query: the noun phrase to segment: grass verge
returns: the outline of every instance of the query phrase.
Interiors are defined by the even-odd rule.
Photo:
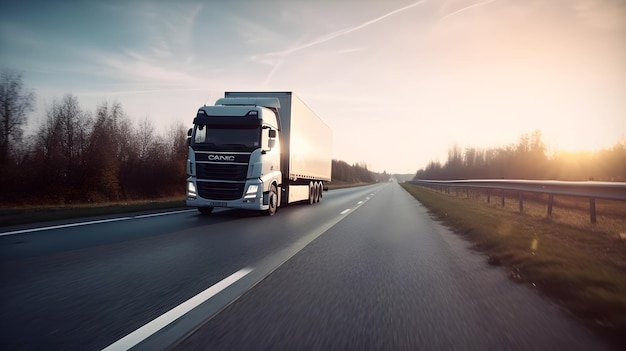
[[[614,227],[614,232],[567,223],[549,218],[534,216],[464,198],[451,196],[410,184],[401,184],[407,191],[428,208],[432,215],[472,242],[476,248],[486,253],[488,264],[501,265],[507,269],[510,278],[518,283],[529,284],[556,301],[613,342],[622,345],[626,342],[626,245],[619,234],[626,230],[626,218]],[[543,205],[525,202],[525,211],[530,212]],[[580,215],[588,219],[588,214],[581,210]]]
[[[23,224],[68,219],[134,212],[158,210],[181,207],[186,206],[184,197],[173,197],[171,198],[110,203],[69,205],[55,206],[26,206],[11,208],[0,208],[0,227]],[[368,185],[373,183],[346,183],[338,181],[334,181],[328,185],[329,190],[352,187]]]
[[[368,182],[352,183],[344,182],[336,180],[334,180],[331,182],[326,184],[326,188],[329,190],[339,189],[346,188],[356,187],[370,185],[376,183]]]
[[[90,205],[85,204],[77,205],[51,206],[25,207],[0,209],[0,227],[21,224],[86,217],[114,214],[135,212],[157,210],[181,207],[185,207],[185,199],[179,197],[154,200],[148,200]]]

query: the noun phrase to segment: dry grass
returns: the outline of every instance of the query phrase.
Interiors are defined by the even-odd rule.
[[[67,205],[52,205],[9,207],[0,208],[0,227],[14,225],[76,218],[143,211],[156,210],[186,206],[184,196],[176,196],[167,198],[147,200],[140,200],[120,202]],[[329,190],[367,185],[372,183],[349,183],[338,181],[327,183]]]
[[[181,207],[185,206],[185,199],[180,197],[174,197],[154,200],[143,200],[123,202],[54,206],[26,206],[0,209],[0,227],[14,225],[66,219],[124,213],[154,210]]]
[[[325,184],[325,188],[329,190],[339,189],[346,188],[362,186],[374,184],[372,183],[363,183],[365,182],[357,183],[352,183],[335,180],[332,180],[334,181]]]
[[[626,207],[624,203],[608,201],[597,201],[597,224],[590,223],[588,209],[588,199],[556,198],[552,217],[547,217],[547,200],[540,196],[524,196],[524,213],[520,213],[517,195],[505,198],[505,207],[501,207],[500,196],[492,196],[489,205],[485,193],[471,192],[469,198],[465,192],[447,194],[404,183],[406,189],[429,209],[431,213],[473,242],[477,248],[487,253],[489,264],[504,265],[514,281],[534,285],[538,290],[554,299],[595,328],[617,342],[623,342],[626,335],[626,244],[621,235],[626,232]]]

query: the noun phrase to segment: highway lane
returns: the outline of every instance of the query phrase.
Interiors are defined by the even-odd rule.
[[[142,215],[121,220],[117,217],[88,219],[97,223],[76,226],[69,223],[50,223],[54,229],[25,232],[26,226],[0,229],[0,272],[3,284],[0,290],[2,309],[0,320],[3,336],[0,342],[0,349],[102,349],[243,268],[250,267],[254,269],[247,278],[246,284],[222,298],[222,304],[244,291],[343,217],[345,209],[357,207],[381,187],[373,186],[325,192],[323,202],[312,206],[300,205],[280,209],[276,216],[264,217],[249,212],[228,210],[218,211],[211,216],[200,216],[194,211],[147,217]],[[212,311],[220,307],[212,305]]]
[[[429,218],[426,210],[395,183],[327,192],[321,204],[285,207],[273,218],[240,211],[219,211],[208,218],[193,212],[91,219],[99,223],[65,226],[47,230],[0,236],[0,298],[2,302],[0,350],[64,349],[99,350],[110,345],[124,349],[123,338],[154,322],[232,275],[245,271],[240,279],[151,336],[131,344],[140,350],[164,349],[178,339],[177,349],[479,349],[483,350],[604,349],[608,346],[527,287],[510,282],[502,269],[486,265],[484,257],[468,249],[468,244]],[[3,233],[27,229],[22,227],[0,229]]]
[[[181,350],[289,350],[300,349],[333,350],[604,350],[610,347],[564,313],[554,304],[543,299],[531,288],[511,282],[502,269],[487,265],[484,256],[470,250],[467,243],[430,219],[426,210],[397,184],[383,185],[373,198],[315,240],[257,285],[211,319],[176,347]]]

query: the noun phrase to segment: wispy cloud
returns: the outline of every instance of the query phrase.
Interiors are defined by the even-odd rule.
[[[120,54],[100,53],[91,53],[96,63],[100,66],[100,74],[110,74],[115,76],[119,79],[147,85],[160,86],[166,85],[195,87],[201,87],[207,83],[195,74],[187,73],[178,67],[171,67],[161,61],[151,59],[150,56],[141,53],[130,51]]]
[[[358,31],[371,25],[384,20],[389,17],[408,10],[422,4],[426,0],[421,0],[408,5],[389,12],[385,14],[351,27],[345,28],[319,37],[309,42],[291,47],[281,51],[272,52],[259,55],[252,56],[251,60],[258,62],[271,64],[273,66],[265,81],[265,85],[269,82],[277,70],[285,61],[287,56],[311,47],[316,46]]]
[[[263,56],[285,56],[304,49],[321,44],[357,31],[376,23],[396,14],[407,10],[416,6],[424,2],[423,0],[392,11],[388,13],[378,17],[355,26],[343,29],[318,38],[310,42],[300,45],[278,52],[264,54]]]
[[[82,31],[78,28],[68,36],[54,35],[40,27],[13,21],[0,21],[0,42],[23,53],[21,57],[14,58],[10,51],[0,54],[1,61],[10,63],[17,62],[15,66],[28,71],[51,76],[65,76],[67,81],[79,76],[82,83],[82,89],[88,90],[90,82],[103,78],[107,81],[116,82],[117,87],[122,83],[122,92],[112,92],[104,91],[101,93],[132,93],[136,90],[124,90],[125,87],[138,87],[141,93],[150,92],[152,87],[157,89],[171,87],[176,90],[180,87],[197,89],[206,86],[206,82],[189,72],[197,71],[193,65],[195,45],[192,41],[196,23],[203,9],[203,4],[160,4],[140,2],[119,6],[105,3],[98,7],[104,21],[122,28],[128,32],[129,37],[140,37],[133,45],[122,41],[109,45],[91,38],[98,37],[101,27],[96,26]],[[46,60],[42,61],[33,52],[47,52]]]
[[[281,59],[276,60],[276,61],[273,65],[272,69],[268,74],[264,82],[264,84],[268,84],[272,79],[274,75],[282,65],[284,63],[284,59],[281,58]]]
[[[207,89],[197,88],[173,88],[171,89],[159,89],[137,90],[114,90],[106,92],[112,95],[130,95],[145,94],[162,93],[185,92],[201,91],[205,91]],[[94,91],[92,92],[81,93],[81,96],[92,96],[101,97],[103,92],[99,91]]]
[[[189,55],[190,50],[193,46],[192,37],[193,30],[199,15],[203,9],[203,4],[189,4],[183,3],[164,4],[158,3],[141,3],[133,17],[137,17],[141,23],[142,27],[147,28],[148,35],[146,36],[147,44],[146,50],[158,58],[165,58],[178,57],[182,55]]]
[[[448,13],[441,18],[440,21],[442,21],[454,16],[458,15],[464,12],[472,9],[478,7],[482,6],[487,5],[496,1],[497,0],[488,0],[476,3],[463,7],[450,13]]]
[[[626,28],[626,2],[622,0],[579,0],[572,2],[577,15],[587,23],[594,27],[607,30],[622,30]]]
[[[339,54],[347,54],[355,52],[361,51],[364,49],[362,48],[344,48],[346,49],[337,50],[336,53]]]
[[[116,91],[106,91],[111,94],[139,94],[170,91],[187,91],[201,90],[206,87],[206,83],[195,74],[188,73],[194,71],[194,47],[192,40],[195,23],[203,8],[203,4],[194,4],[179,6],[166,6],[149,3],[140,3],[136,7],[120,8],[119,11],[133,12],[129,16],[136,21],[136,25],[142,28],[146,28],[143,44],[136,47],[113,51],[106,48],[84,49],[82,55],[94,68],[92,74],[110,77],[114,77],[117,82],[124,82],[125,86],[139,87],[137,89],[124,89]]]

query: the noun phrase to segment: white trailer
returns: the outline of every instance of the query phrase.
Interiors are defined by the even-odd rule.
[[[216,101],[215,106],[204,106],[199,109],[194,122],[194,127],[189,132],[189,155],[187,163],[187,205],[195,207],[202,213],[209,213],[216,207],[238,208],[263,211],[272,216],[282,204],[305,201],[311,204],[321,201],[323,185],[331,180],[331,129],[292,92],[226,92],[225,97]]]

